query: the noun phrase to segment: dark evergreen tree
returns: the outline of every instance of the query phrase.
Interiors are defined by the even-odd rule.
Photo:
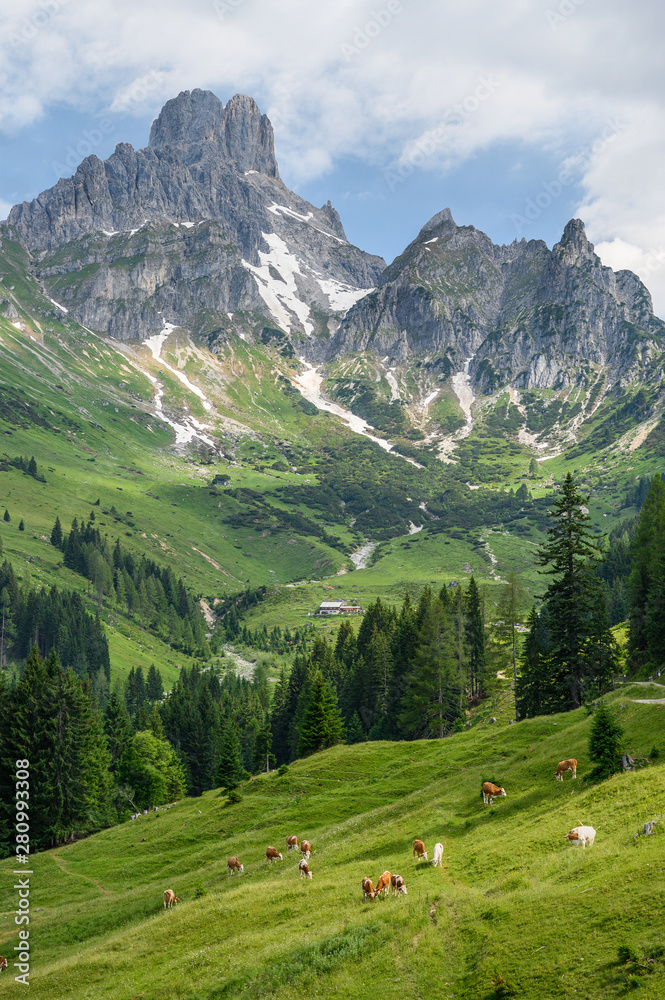
[[[465,635],[466,643],[469,653],[469,682],[471,699],[484,696],[486,679],[485,674],[486,659],[485,646],[485,634],[481,598],[474,576],[472,574],[465,597]]]
[[[527,621],[528,632],[523,641],[516,687],[517,717],[522,718],[533,717],[549,713],[552,709],[552,694],[548,652],[549,646],[545,619],[546,611],[540,616],[534,605]]]
[[[411,738],[443,738],[450,730],[451,726],[459,716],[459,688],[456,676],[453,635],[441,600],[435,599],[429,603],[422,622],[415,662],[404,699],[400,722],[403,729]]]
[[[272,735],[271,729],[269,724],[266,720],[259,729],[255,740],[252,767],[252,771],[255,773],[267,772],[270,768],[275,766],[276,762],[275,754],[271,753]]]
[[[146,695],[148,700],[152,703],[162,700],[164,695],[162,678],[160,671],[156,668],[154,664],[151,664],[146,677]]]
[[[101,717],[89,690],[70,670],[64,671],[55,652],[44,661],[35,648],[28,658],[20,681],[2,707],[2,762],[1,773],[12,775],[14,760],[21,758],[29,759],[31,782],[41,791],[30,800],[30,843],[36,847],[50,846],[108,824],[111,820],[112,780],[109,771],[110,760],[104,736]],[[2,807],[6,810],[13,806],[14,793],[2,788]]]
[[[59,549],[62,547],[63,539],[63,534],[60,520],[57,515],[51,534],[50,539],[50,544]]]
[[[665,667],[665,486],[660,475],[656,474],[641,509],[631,548],[631,571],[629,589],[631,602],[628,646],[631,665],[635,669],[642,667]]]
[[[126,751],[130,743],[132,735],[132,727],[128,711],[124,703],[115,690],[111,695],[104,712],[104,731],[110,758],[109,766],[112,773],[116,772],[121,758]]]
[[[299,731],[298,756],[305,757],[345,741],[344,729],[334,693],[319,670],[313,678],[310,696]]]
[[[216,777],[217,785],[226,789],[232,789],[236,787],[244,775],[244,771],[241,759],[241,753],[240,738],[237,726],[234,720],[228,719],[225,723],[217,766]]]
[[[366,741],[367,739],[367,735],[363,727],[357,711],[355,711],[346,727],[347,733],[347,738],[346,742],[349,744],[353,744]]]
[[[594,712],[588,746],[590,759],[597,764],[589,776],[593,780],[602,780],[621,770],[621,765],[623,729],[612,712],[608,708],[602,700]]]
[[[23,519],[21,519],[18,526],[18,530],[20,531],[24,531],[25,529],[25,524]]]
[[[288,684],[284,668],[282,668],[279,680],[275,690],[270,716],[270,721],[272,736],[272,745],[278,766],[289,762],[289,730],[290,718],[288,712]]]
[[[553,578],[545,594],[549,620],[550,648],[549,652],[553,707],[558,711],[579,707],[589,690],[590,682],[587,665],[596,657],[593,647],[600,640],[593,628],[593,617],[598,608],[600,581],[592,574],[593,564],[599,557],[599,547],[589,528],[590,517],[584,505],[589,499],[581,494],[570,473],[566,477],[560,495],[553,503],[547,541],[539,552],[539,562]]]
[[[5,522],[10,522],[11,518],[9,512],[7,508],[5,508],[3,518]]]

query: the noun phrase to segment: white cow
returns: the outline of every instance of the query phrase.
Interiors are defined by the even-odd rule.
[[[582,846],[584,850],[587,845],[592,847],[595,839],[596,831],[593,827],[584,825],[573,828],[570,832],[563,837],[576,846]]]
[[[443,852],[444,848],[442,843],[436,843],[434,847],[433,854],[433,858],[432,862],[433,866],[442,866],[442,860]]]

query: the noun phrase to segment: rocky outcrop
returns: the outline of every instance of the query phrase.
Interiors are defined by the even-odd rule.
[[[559,388],[588,381],[592,366],[607,368],[609,381],[635,380],[654,350],[661,352],[665,343],[665,324],[653,315],[650,294],[635,274],[627,271],[615,272],[603,265],[587,239],[581,220],[568,222],[560,242],[550,251],[544,242],[523,240],[499,247],[473,226],[456,226],[448,209],[431,219],[399,258],[382,273],[376,291],[358,302],[348,313],[329,348],[330,358],[342,352],[370,350],[400,361],[414,354],[448,355],[460,369],[464,358],[473,357],[469,372],[479,390],[490,393],[510,383],[519,388]]]
[[[192,327],[200,325],[202,313],[214,313],[228,327],[227,313],[243,313],[245,328],[258,329],[264,324],[280,327],[303,341],[303,353],[320,354],[319,340],[330,336],[325,317],[332,317],[334,327],[349,306],[374,286],[386,262],[348,244],[339,216],[329,203],[318,209],[287,189],[279,177],[271,123],[251,98],[239,94],[225,105],[210,91],[194,90],[167,102],[152,127],[148,147],[138,150],[122,142],[105,162],[94,156],[86,157],[75,173],[32,201],[13,207],[8,220],[40,262],[35,274],[80,323],[124,339],[144,337],[161,328],[162,320]]]

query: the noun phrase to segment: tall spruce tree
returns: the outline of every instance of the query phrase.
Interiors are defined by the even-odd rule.
[[[479,698],[483,696],[486,682],[485,671],[486,664],[485,641],[485,633],[481,597],[474,577],[472,574],[465,597],[465,634],[466,642],[469,652],[469,672],[470,692],[471,698]]]
[[[592,574],[593,566],[600,556],[600,549],[589,528],[590,518],[585,506],[587,499],[581,493],[568,472],[559,497],[553,502],[547,541],[539,551],[539,563],[552,578],[544,597],[548,609],[550,642],[549,656],[553,709],[561,711],[577,707],[593,689],[594,680],[588,665],[595,660],[597,644],[611,645],[608,626],[602,637],[595,628],[593,619],[601,599],[595,592],[601,588],[601,581]]]
[[[456,674],[454,636],[442,603],[439,599],[435,599],[426,607],[419,634],[419,642],[413,668],[404,698],[400,721],[403,731],[412,738],[444,738],[459,715],[459,684]]]
[[[236,723],[232,718],[228,718],[224,724],[220,751],[217,764],[216,781],[219,786],[226,789],[232,789],[236,787],[244,775],[244,769],[242,765],[240,737]]]
[[[647,666],[661,668],[665,665],[665,486],[658,472],[654,477],[641,509],[631,547],[631,570],[629,590],[631,600],[628,647],[631,665],[636,669]]]
[[[546,623],[546,610],[540,615],[534,605],[527,620],[528,633],[523,640],[520,659],[520,666],[516,686],[516,709],[518,718],[527,718],[549,713],[552,709],[551,700],[552,693],[548,652],[549,647]]]
[[[345,733],[335,695],[319,670],[313,678],[310,696],[299,731],[298,756],[305,757],[345,741]]]

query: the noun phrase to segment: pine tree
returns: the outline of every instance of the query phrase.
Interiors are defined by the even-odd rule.
[[[110,771],[115,772],[123,755],[128,748],[132,735],[132,726],[126,706],[115,690],[110,697],[104,713],[104,730],[110,757]]]
[[[275,755],[271,753],[272,735],[270,727],[267,720],[260,726],[255,740],[252,767],[253,773],[259,773],[267,771],[276,764],[276,760]]]
[[[515,708],[515,719],[520,719],[517,692],[517,656],[518,650],[517,633],[517,627],[522,624],[524,592],[518,577],[512,570],[508,575],[507,583],[500,589],[497,612],[499,622],[496,627],[500,642],[509,655],[512,668],[514,688]]]
[[[146,695],[148,700],[152,703],[162,700],[164,695],[162,678],[160,671],[156,668],[154,664],[151,664],[146,679]]]
[[[588,526],[591,519],[583,506],[589,497],[582,496],[569,472],[564,482],[560,496],[554,501],[547,541],[539,552],[540,566],[549,567],[544,571],[554,578],[546,590],[545,601],[548,611],[551,648],[550,659],[555,710],[565,710],[577,707],[583,702],[589,683],[586,666],[594,653],[589,647],[599,639],[592,634],[592,619],[596,602],[595,589],[601,587],[600,581],[592,573],[593,563],[599,558],[599,547]]]
[[[346,728],[347,730],[347,743],[352,744],[367,741],[367,735],[363,727],[357,711],[355,711]]]
[[[50,544],[59,549],[62,547],[63,537],[61,523],[57,515],[51,534],[50,539]]]
[[[634,668],[650,665],[661,668],[665,663],[665,485],[657,472],[641,508],[631,548],[631,572],[629,586],[631,602],[628,645],[630,661]]]
[[[18,526],[18,530],[20,531],[24,531],[25,529],[25,524],[23,519],[21,519]]]
[[[5,508],[3,518],[5,522],[10,522],[11,518],[9,512],[7,508]]]
[[[486,656],[485,647],[485,635],[481,599],[479,591],[473,575],[472,574],[465,597],[465,637],[469,655],[470,694],[472,698],[482,697],[484,693]]]
[[[290,719],[288,713],[288,684],[284,668],[282,668],[274,694],[270,716],[270,721],[272,736],[272,745],[278,765],[289,762],[289,727]]]
[[[27,471],[29,475],[33,477],[37,477],[38,471],[36,461],[33,455],[28,462]]]
[[[344,729],[334,693],[319,670],[313,680],[310,697],[299,732],[298,757],[304,757],[345,741]]]
[[[540,616],[534,605],[527,621],[528,632],[523,641],[516,687],[516,710],[518,718],[533,717],[551,712],[552,690],[548,656],[548,636],[543,618],[547,616],[545,611]]]
[[[415,663],[404,698],[400,722],[405,733],[412,738],[444,738],[459,713],[459,686],[456,676],[453,634],[441,601],[435,598],[427,607],[420,631]]]
[[[595,711],[588,744],[589,756],[592,761],[596,762],[596,766],[589,776],[592,780],[602,780],[621,770],[621,749],[624,730],[602,700]]]
[[[236,787],[244,775],[244,769],[242,765],[240,738],[237,726],[233,719],[227,719],[224,725],[220,752],[217,764],[216,777],[217,785],[223,788],[232,789]]]

